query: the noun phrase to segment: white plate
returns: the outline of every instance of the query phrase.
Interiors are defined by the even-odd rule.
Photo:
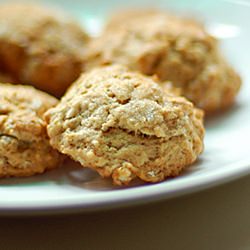
[[[205,151],[198,162],[180,177],[165,181],[161,183],[122,188],[113,187],[110,180],[104,180],[89,170],[83,170],[76,166],[72,167],[70,163],[61,169],[49,172],[43,175],[30,178],[1,180],[0,191],[0,213],[13,213],[17,214],[38,212],[42,213],[68,211],[80,209],[85,211],[103,209],[118,206],[125,206],[133,204],[151,202],[155,200],[165,199],[183,194],[192,192],[220,184],[250,173],[250,58],[249,50],[250,38],[249,30],[250,24],[250,3],[246,1],[190,1],[167,1],[153,0],[155,6],[173,9],[179,12],[195,13],[199,18],[204,20],[210,32],[222,39],[222,48],[229,59],[241,74],[244,84],[236,105],[229,111],[207,121],[206,125],[207,131],[205,141]],[[94,33],[98,31],[102,21],[108,10],[115,7],[121,7],[124,1],[82,1],[55,1],[51,1],[65,8],[81,20],[88,24],[88,28]],[[145,6],[145,1],[126,1],[126,5],[133,4]]]

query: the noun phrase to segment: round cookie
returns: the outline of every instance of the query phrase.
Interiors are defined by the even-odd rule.
[[[46,130],[46,124],[42,117],[45,111],[57,104],[57,100],[45,93],[34,89],[33,87],[27,86],[4,84],[0,84],[0,177],[17,176],[30,176],[35,174],[42,173],[46,170],[57,167],[61,162],[62,158],[61,154],[50,146],[48,136]]]
[[[43,7],[30,4],[16,4],[10,4],[0,5],[0,64],[4,71],[16,79],[20,83],[33,85],[37,88],[57,96],[61,96],[72,82],[80,75],[83,65],[83,55],[85,52],[85,46],[88,41],[88,37],[79,25],[69,17],[63,13]]]
[[[128,184],[133,179],[137,177],[147,182],[159,182],[169,177],[178,175],[184,169],[195,161],[203,149],[203,138],[204,134],[203,119],[203,112],[195,108],[192,103],[181,97],[176,96],[169,92],[163,90],[150,78],[138,73],[129,72],[124,66],[115,65],[95,69],[82,75],[71,87],[56,107],[51,109],[44,115],[48,124],[47,129],[51,145],[62,153],[67,155],[79,162],[85,167],[89,167],[95,170],[104,177],[112,176],[114,183],[118,185]]]
[[[95,39],[90,43],[87,58],[88,63],[87,68],[92,68],[98,65],[106,65],[116,63],[124,64],[133,70],[137,70],[148,75],[157,75],[161,81],[169,80],[173,82],[174,86],[180,88],[183,95],[193,102],[199,107],[210,113],[229,106],[233,103],[241,84],[241,80],[239,76],[225,60],[218,50],[218,44],[216,39],[207,33],[205,29],[202,25],[195,21],[174,16],[158,11],[150,10],[138,11],[127,11],[119,13],[112,18],[101,36]]]

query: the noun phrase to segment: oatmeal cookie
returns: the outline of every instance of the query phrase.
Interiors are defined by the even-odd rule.
[[[45,170],[57,167],[60,163],[63,157],[55,150],[50,145],[46,130],[46,124],[42,117],[45,111],[57,104],[57,100],[45,93],[34,89],[33,87],[27,86],[4,84],[0,84],[0,177],[15,176],[28,176],[44,172]]]
[[[83,65],[83,55],[85,52],[85,46],[88,40],[88,37],[79,25],[69,17],[60,12],[55,11],[47,8],[30,4],[19,4],[10,4],[0,5],[0,63],[5,72],[12,76],[20,83],[33,85],[37,88],[57,96],[61,96],[70,84],[80,75]]]
[[[138,11],[119,13],[112,18],[101,36],[93,40],[90,44],[87,59],[88,63],[87,68],[92,68],[98,65],[106,65],[114,63],[124,64],[133,70],[137,70],[147,75],[156,75],[163,81],[167,80],[172,81],[175,86],[181,89],[182,94],[201,108],[210,113],[228,106],[232,104],[239,89],[241,84],[241,80],[239,76],[223,57],[218,50],[218,43],[216,39],[207,33],[205,29],[202,25],[195,21],[152,10]]]
[[[82,75],[71,87],[56,107],[51,109],[44,115],[48,124],[47,128],[51,144],[55,148],[79,162],[85,167],[89,167],[95,170],[104,177],[112,177],[115,184],[120,185],[127,184],[133,179],[137,177],[147,182],[158,182],[172,176],[177,176],[184,169],[195,161],[203,149],[203,138],[204,134],[203,121],[203,112],[195,108],[192,103],[167,91],[163,91],[152,79],[141,74],[128,71],[126,67],[117,65],[95,69]]]

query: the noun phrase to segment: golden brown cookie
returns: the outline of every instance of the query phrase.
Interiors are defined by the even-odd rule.
[[[232,104],[239,89],[241,84],[241,80],[238,74],[228,64],[218,50],[217,40],[206,32],[205,28],[199,23],[192,20],[182,18],[170,15],[163,12],[152,10],[148,10],[138,11],[128,11],[119,13],[112,18],[108,24],[106,29],[101,36],[91,42],[87,58],[88,64],[87,68],[92,68],[98,65],[106,65],[114,63],[124,64],[133,70],[137,70],[148,75],[156,75],[163,81],[167,80],[172,81],[175,86],[181,89],[183,95],[193,102],[199,107],[208,112],[213,112],[228,106]]]
[[[57,104],[57,100],[45,93],[34,89],[33,87],[27,86],[4,84],[0,84],[0,177],[17,176],[28,176],[44,172],[45,170],[57,167],[60,163],[63,157],[55,150],[50,145],[46,130],[46,124],[42,117],[45,111]]]
[[[28,4],[19,4],[10,4],[0,5],[0,63],[5,72],[9,74],[21,83],[34,85],[35,87],[50,93],[56,96],[61,96],[70,84],[80,75],[83,65],[83,56],[88,37],[79,25],[69,17],[62,13],[44,7]]]
[[[131,72],[122,66],[115,65],[96,69],[82,75],[71,87],[56,107],[51,109],[45,114],[45,118],[48,123],[48,134],[50,138],[51,145],[62,153],[67,155],[79,162],[85,167],[89,167],[95,170],[104,177],[112,176],[114,183],[118,185],[128,184],[133,179],[137,177],[148,182],[159,182],[170,176],[176,176],[189,165],[195,161],[203,149],[203,138],[204,134],[203,121],[203,112],[195,108],[192,103],[181,97],[165,92],[150,78],[138,73]]]

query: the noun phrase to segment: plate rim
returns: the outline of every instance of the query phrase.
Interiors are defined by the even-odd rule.
[[[32,204],[26,204],[13,206],[13,202],[11,205],[4,204],[0,204],[0,215],[34,215],[38,214],[43,215],[49,214],[71,213],[80,211],[83,212],[93,212],[122,207],[127,207],[133,205],[138,205],[147,203],[148,201],[153,202],[175,198],[185,195],[221,185],[244,176],[250,174],[250,156],[249,158],[226,165],[230,167],[230,171],[228,170],[225,174],[224,168],[215,170],[197,178],[197,176],[191,176],[187,179],[174,179],[175,183],[180,181],[179,185],[172,190],[171,188],[166,190],[165,185],[169,185],[169,182],[163,183],[165,182],[136,187],[133,191],[133,193],[128,195],[126,194],[122,196],[119,191],[124,192],[128,189],[118,190],[117,194],[109,194],[110,197],[88,202],[83,201],[78,198],[65,205],[65,201],[61,202],[57,200],[50,201],[46,204],[42,204],[39,202]],[[190,185],[190,181],[194,181],[191,187]]]

